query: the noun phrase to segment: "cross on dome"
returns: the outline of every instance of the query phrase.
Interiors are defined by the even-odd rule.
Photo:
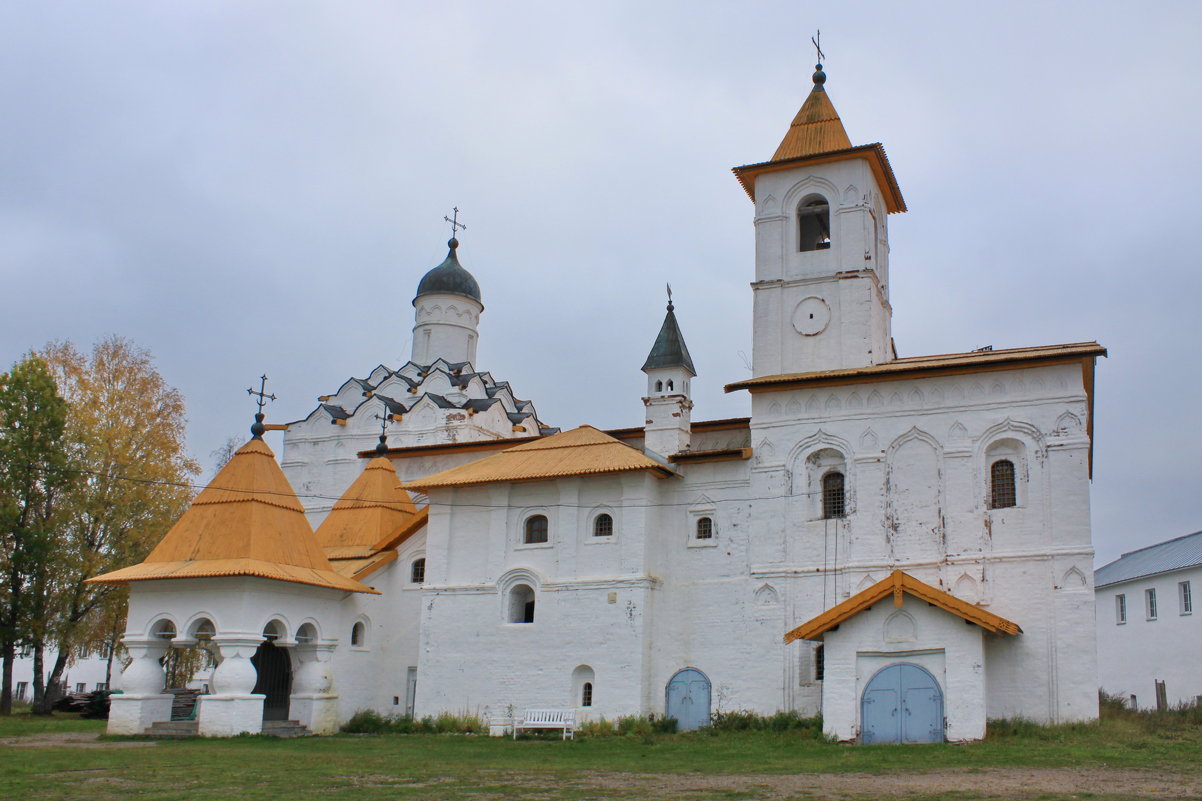
[[[266,430],[263,421],[265,417],[263,409],[267,402],[276,400],[277,396],[265,393],[265,385],[268,377],[265,374],[261,376],[261,383],[260,390],[256,391],[252,388],[247,389],[248,395],[257,396],[256,400],[258,411],[255,416],[255,422],[250,429],[254,439],[262,439],[262,435]]]

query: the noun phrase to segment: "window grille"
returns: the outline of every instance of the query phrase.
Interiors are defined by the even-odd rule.
[[[1179,591],[1180,611],[1181,614],[1192,614],[1192,595],[1190,581],[1183,581],[1178,584]]]
[[[816,681],[820,681],[824,680],[825,668],[825,663],[824,644],[818,644],[815,649],[814,656],[815,661],[814,668],[814,677]]]
[[[593,691],[593,684],[590,682],[585,682],[582,687],[581,702],[581,707],[592,707]]]
[[[423,584],[425,577],[425,570],[426,562],[425,558],[419,558],[412,563],[411,570],[411,583],[416,584]]]
[[[709,539],[713,538],[713,522],[711,517],[702,517],[697,520],[696,529],[696,539]]]
[[[548,542],[548,518],[544,515],[535,515],[527,519],[525,526],[525,537],[524,542],[528,544],[543,543]]]
[[[1115,596],[1116,606],[1116,624],[1125,624],[1127,621],[1127,611],[1125,594],[1119,594]]]
[[[601,537],[613,536],[613,520],[611,515],[607,514],[599,514],[594,522],[594,536]]]
[[[838,519],[846,516],[845,485],[845,479],[843,474],[838,472],[832,472],[825,475],[822,480],[822,495],[823,519]]]
[[[1155,587],[1145,590],[1146,612],[1148,620],[1154,620],[1158,618],[1157,600]]]
[[[1003,459],[992,463],[990,470],[990,502],[989,507],[993,509],[1013,507],[1017,505],[1015,474],[1015,468],[1012,461]]]

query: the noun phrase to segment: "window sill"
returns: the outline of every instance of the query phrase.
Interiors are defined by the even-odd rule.
[[[718,543],[715,537],[708,539],[701,539],[703,540],[692,539],[688,542],[687,547],[692,548],[706,548],[717,547]]]
[[[594,536],[587,537],[584,544],[589,545],[612,544],[616,539],[616,537],[612,535],[606,536]]]
[[[553,543],[549,542],[544,543],[522,543],[514,546],[514,550],[544,549],[553,547]]]

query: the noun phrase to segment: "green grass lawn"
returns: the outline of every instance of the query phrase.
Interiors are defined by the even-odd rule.
[[[619,799],[888,798],[961,799],[984,798],[1131,798],[1131,792],[999,794],[991,789],[990,773],[1010,769],[1070,768],[1126,775],[1196,776],[1202,752],[1202,727],[1193,724],[1153,725],[1142,719],[1120,718],[1093,724],[1047,728],[1021,724],[1000,727],[988,741],[966,745],[892,746],[862,747],[830,744],[796,733],[753,732],[693,733],[647,737],[595,737],[566,742],[550,739],[515,740],[465,735],[347,735],[289,740],[255,737],[214,740],[161,741],[147,747],[125,738],[105,738],[83,747],[51,742],[35,747],[0,745],[0,799],[189,799],[357,799]],[[877,774],[883,778],[950,770],[965,770],[968,787],[923,795],[891,795],[887,789],[824,794],[821,778],[782,791],[778,785],[784,774]],[[0,720],[0,737],[35,742],[54,734],[101,732],[104,724],[65,715],[43,718],[20,715]],[[1184,798],[1181,793],[1146,797]]]

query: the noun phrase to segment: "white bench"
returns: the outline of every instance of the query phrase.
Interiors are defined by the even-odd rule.
[[[572,709],[526,709],[521,719],[515,719],[513,725],[513,735],[516,740],[519,731],[525,729],[560,729],[563,733],[563,739],[574,738],[576,710]]]

